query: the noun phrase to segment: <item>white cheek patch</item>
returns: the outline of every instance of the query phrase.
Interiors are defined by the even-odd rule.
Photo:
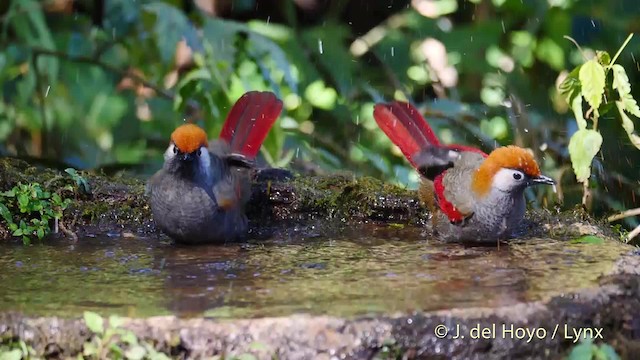
[[[198,158],[199,165],[200,171],[203,174],[208,178],[210,177],[211,173],[211,161],[210,154],[207,148],[205,147],[201,147],[200,150],[200,155]]]
[[[513,178],[513,174],[521,172],[509,169],[501,169],[494,175],[493,182],[493,187],[494,187],[503,191],[508,191],[512,189],[520,184],[524,181],[524,174],[521,174],[522,177],[520,181]]]
[[[175,147],[175,145],[174,144],[170,144],[164,154],[164,159],[167,160],[173,158],[175,155],[174,151]]]

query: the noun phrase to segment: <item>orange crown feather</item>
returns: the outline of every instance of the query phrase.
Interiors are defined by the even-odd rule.
[[[207,135],[205,131],[197,125],[191,124],[183,124],[174,130],[171,136],[171,140],[180,151],[184,153],[191,153],[203,146],[207,147]]]
[[[481,196],[487,195],[491,187],[493,176],[502,168],[517,169],[532,177],[536,177],[540,176],[541,172],[538,165],[531,152],[525,149],[515,146],[504,146],[496,149],[492,151],[475,173],[472,183],[472,188],[475,193]]]

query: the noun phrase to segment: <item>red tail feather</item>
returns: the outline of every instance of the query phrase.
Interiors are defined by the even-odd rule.
[[[398,146],[404,155],[411,163],[415,168],[417,166],[412,158],[419,151],[429,146],[441,146],[439,141],[433,131],[417,109],[408,103],[395,101],[387,104],[377,104],[374,108],[374,117],[379,126],[392,141],[392,142]]]
[[[221,131],[220,137],[229,143],[232,152],[239,153],[249,158],[255,158],[270,129],[280,114],[283,106],[282,102],[272,92],[264,92],[252,91],[244,94],[234,105],[228,115]]]

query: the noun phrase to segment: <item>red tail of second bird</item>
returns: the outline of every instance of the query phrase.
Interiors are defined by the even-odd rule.
[[[250,158],[255,158],[270,129],[282,111],[283,103],[272,92],[264,92],[252,91],[244,94],[233,106],[226,119],[220,134],[220,138],[228,142],[232,152],[238,153]]]
[[[411,104],[404,102],[394,101],[394,102],[383,104],[377,104],[374,108],[374,117],[379,126],[396,146],[398,146],[404,155],[410,162],[413,166],[417,168],[416,164],[412,158],[418,152],[430,146],[440,147],[441,145],[433,131],[417,109]]]

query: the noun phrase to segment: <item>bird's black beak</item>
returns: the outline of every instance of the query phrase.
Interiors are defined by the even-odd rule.
[[[539,176],[531,178],[530,182],[532,186],[533,185],[543,184],[546,185],[556,185],[555,181],[551,178],[547,176],[543,175],[539,175]]]
[[[193,161],[196,157],[195,152],[191,152],[193,153],[180,153],[178,154],[178,158],[182,161],[189,162]]]

